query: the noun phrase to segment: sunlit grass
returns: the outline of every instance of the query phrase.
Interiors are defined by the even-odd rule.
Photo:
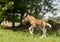
[[[41,36],[39,32],[38,33],[33,35],[33,36],[28,33],[30,32],[26,31],[18,31],[20,30],[15,31],[6,29],[0,29],[0,42],[60,42],[60,37],[58,36],[54,36],[55,34],[53,32],[53,35],[48,34],[48,37],[42,39],[40,38]]]

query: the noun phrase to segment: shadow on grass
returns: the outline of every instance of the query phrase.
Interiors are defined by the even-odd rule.
[[[18,26],[12,27],[8,27],[0,26],[1,29],[3,29],[15,31],[25,31],[23,32],[28,31],[28,27],[30,26],[20,25]]]

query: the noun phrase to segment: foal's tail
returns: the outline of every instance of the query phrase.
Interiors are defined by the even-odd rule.
[[[46,26],[50,27],[51,28],[52,27],[51,24],[47,23],[46,22]]]

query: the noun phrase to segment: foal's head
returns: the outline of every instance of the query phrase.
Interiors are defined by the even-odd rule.
[[[24,16],[24,20],[22,21],[28,21],[29,19],[28,17],[28,13],[25,13]]]

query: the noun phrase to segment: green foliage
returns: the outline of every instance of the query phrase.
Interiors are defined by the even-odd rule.
[[[5,1],[0,1],[0,7],[1,9],[0,10],[3,12],[14,7],[12,7],[14,4],[14,2],[12,1],[3,0]]]
[[[8,12],[6,12],[7,10],[12,10],[13,9],[14,2],[13,1],[9,1],[9,0],[0,0],[0,21],[3,20],[3,18],[7,18],[9,16],[5,17],[8,14]],[[9,17],[10,17],[10,16]]]
[[[13,1],[9,1],[9,3],[5,5],[9,10],[12,10],[13,8],[14,2]]]

